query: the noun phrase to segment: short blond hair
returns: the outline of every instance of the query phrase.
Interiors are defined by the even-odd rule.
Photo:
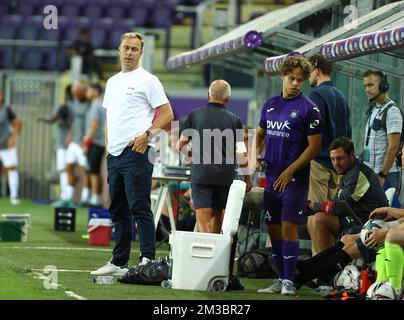
[[[126,39],[139,39],[141,42],[141,49],[143,49],[144,43],[143,37],[140,33],[134,32],[127,32],[123,34],[122,35],[120,39],[120,43],[119,47],[120,47],[123,40]]]

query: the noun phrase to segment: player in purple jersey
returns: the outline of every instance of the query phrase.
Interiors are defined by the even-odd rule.
[[[297,225],[305,222],[309,182],[310,162],[317,154],[321,147],[321,137],[322,121],[320,113],[317,107],[301,93],[304,81],[309,78],[311,67],[306,58],[293,56],[286,59],[281,68],[282,88],[282,94],[271,98],[263,105],[260,122],[256,132],[254,148],[257,152],[264,139],[266,144],[265,157],[267,164],[266,175],[268,183],[264,193],[265,222],[268,226],[268,233],[271,239],[273,256],[278,270],[279,277],[269,288],[257,290],[263,293],[280,293],[284,295],[294,295],[296,290],[293,281],[293,272],[295,268],[299,252],[298,232]],[[256,164],[258,168],[258,158]]]

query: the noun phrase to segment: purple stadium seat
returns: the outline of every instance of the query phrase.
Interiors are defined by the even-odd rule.
[[[9,26],[3,25],[5,26],[0,26],[0,39],[11,39],[15,38],[16,34],[16,28]]]
[[[21,25],[23,21],[22,16],[18,15],[6,15],[8,16],[3,16],[0,23],[4,26],[8,26],[16,28],[19,28]]]
[[[107,44],[109,48],[114,49],[118,48],[118,47],[120,43],[120,37],[121,37],[123,33],[130,31],[131,30],[125,29],[120,29],[116,28],[109,33],[109,39]]]
[[[126,32],[132,31],[137,24],[135,20],[135,19],[130,18],[128,19],[122,19],[118,21],[114,27],[114,29],[120,29],[125,31]]]
[[[150,8],[154,7],[154,6],[160,2],[161,1],[155,0],[140,0],[142,1],[136,0],[137,6],[140,6]]]
[[[42,1],[43,0],[24,0],[24,2],[23,0],[24,4],[30,4],[35,6],[39,5]],[[50,2],[49,0],[48,3]]]
[[[4,16],[9,14],[9,8],[7,4],[5,4],[1,3],[0,6],[0,17]]]
[[[151,19],[149,21],[153,27],[160,28],[164,28],[170,26],[172,23],[172,17],[173,11],[170,7],[164,6],[161,6],[157,7],[152,10]]]
[[[102,17],[103,15],[103,8],[99,6],[93,5],[89,5],[85,7],[84,8],[83,15],[88,18],[92,20],[98,19]]]
[[[78,28],[70,27],[72,28],[67,28],[65,31],[64,38],[63,36],[63,41],[67,42],[69,44],[73,42],[78,39],[79,35],[79,30]]]
[[[134,5],[135,5],[134,1],[132,0],[114,0],[113,6],[115,7],[119,7],[124,9],[125,10]]]
[[[98,6],[104,8],[108,8],[110,3],[112,2],[109,0],[87,0],[87,5],[90,6],[95,5],[93,6]]]
[[[117,23],[111,18],[102,18],[94,21],[91,21],[91,24],[92,28],[96,27],[101,28],[104,30],[111,30],[114,26]]]
[[[115,20],[118,20],[123,18],[124,14],[124,8],[118,7],[113,7],[111,8],[106,10],[106,16]]]
[[[79,16],[79,7],[74,5],[68,4],[70,5],[64,5],[61,9],[61,13],[62,15],[70,18],[74,18]]]
[[[62,6],[63,6],[64,2],[67,2],[64,0],[41,0],[38,5],[38,8],[39,12],[43,12],[43,8],[48,5],[53,5],[57,7],[59,11]],[[59,13],[60,15],[60,12]]]
[[[43,29],[41,33],[40,34],[40,38],[41,40],[54,41],[60,41],[62,38],[62,34],[61,30],[57,29],[58,30],[49,30]]]
[[[13,51],[12,47],[6,47],[0,46],[0,68],[3,69],[14,69],[15,67],[14,59],[15,59],[14,51]]]
[[[42,15],[35,15],[33,16],[28,16],[24,18],[23,25],[27,27],[38,28],[36,29],[43,28],[44,30],[44,16]]]
[[[38,36],[38,30],[30,27],[24,27],[19,30],[17,38],[19,39],[30,40],[37,40]]]
[[[61,70],[65,70],[69,68],[69,59],[67,53],[68,52],[64,49],[62,50],[54,48],[45,48],[44,53],[45,60],[43,67],[47,70],[54,71]]]
[[[21,56],[21,61],[20,68],[26,70],[38,70],[40,69],[42,65],[43,57],[42,50],[39,48],[31,48],[29,49],[25,49],[25,50]]]
[[[93,47],[96,48],[101,48],[105,47],[106,39],[106,30],[101,28],[92,28],[89,32],[90,37],[90,41]]]
[[[36,9],[35,5],[31,4],[24,3],[20,3],[15,9],[16,14],[18,14],[25,17],[34,15],[35,13],[36,15]]]
[[[133,19],[136,26],[145,26],[148,16],[148,9],[144,7],[134,7],[129,9],[129,19]]]
[[[70,25],[74,26],[80,29],[83,28],[89,28],[92,22],[92,20],[87,17],[78,17],[70,19]]]

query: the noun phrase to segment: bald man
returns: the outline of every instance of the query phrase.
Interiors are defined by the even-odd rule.
[[[208,106],[192,111],[182,126],[179,146],[180,152],[192,139],[191,185],[193,202],[196,212],[197,227],[199,232],[212,233],[220,233],[222,220],[230,186],[236,177],[236,163],[238,162],[243,170],[248,193],[252,187],[251,179],[248,173],[247,149],[243,137],[243,128],[240,118],[226,109],[231,93],[231,86],[225,80],[216,80],[210,85],[208,93]]]

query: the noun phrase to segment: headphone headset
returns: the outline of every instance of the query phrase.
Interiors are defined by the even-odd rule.
[[[389,89],[389,84],[387,80],[387,76],[384,72],[376,70],[375,73],[380,76],[379,91],[381,93],[386,93]]]

